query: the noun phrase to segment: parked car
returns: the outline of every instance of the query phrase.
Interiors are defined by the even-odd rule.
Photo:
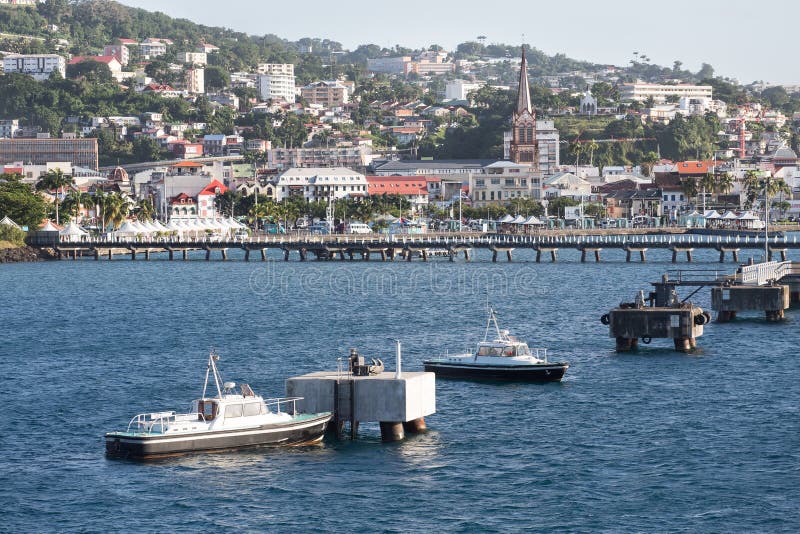
[[[313,235],[325,235],[330,234],[330,229],[326,223],[316,223],[311,225],[307,228],[308,232]]]
[[[364,223],[356,222],[352,222],[347,224],[345,229],[345,233],[352,234],[369,234],[373,232],[368,225]]]

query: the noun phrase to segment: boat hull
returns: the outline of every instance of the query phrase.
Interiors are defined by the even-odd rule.
[[[265,425],[260,427],[197,433],[186,435],[134,435],[124,432],[106,434],[106,453],[108,457],[138,459],[148,459],[197,452],[219,451],[262,446],[287,446],[307,444],[321,441],[331,417],[331,413],[321,413],[300,421],[292,421],[285,423]]]
[[[423,363],[426,372],[434,372],[437,377],[487,380],[498,381],[512,381],[545,383],[561,381],[569,365],[565,363],[558,363],[527,365],[514,365],[498,366],[475,364],[462,364],[427,361]]]

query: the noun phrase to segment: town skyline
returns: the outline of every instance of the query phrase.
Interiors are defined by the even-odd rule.
[[[208,0],[164,4],[156,0],[122,0],[123,4],[190,20],[205,25],[227,27],[254,35],[272,34],[293,41],[306,37],[335,40],[350,50],[362,44],[374,44],[387,48],[398,45],[416,49],[436,44],[452,51],[457,44],[485,36],[487,43],[525,43],[551,55],[561,53],[573,58],[601,64],[628,65],[637,52],[657,65],[672,66],[675,61],[682,61],[683,67],[695,72],[705,63],[712,65],[717,75],[735,79],[744,84],[760,81],[772,84],[800,84],[800,67],[786,62],[768,60],[792,46],[790,32],[772,32],[764,45],[748,37],[755,29],[774,24],[774,10],[752,10],[752,5],[743,1],[700,3],[682,0],[671,3],[669,12],[642,13],[641,5],[629,0],[612,0],[601,5],[582,6],[573,14],[565,14],[562,6],[548,4],[531,7],[520,2],[506,2],[501,9],[484,12],[481,5],[474,1],[462,2],[457,6],[425,3],[415,0],[406,3],[403,11],[389,11],[384,6],[369,10],[350,0],[345,0],[331,17],[297,17],[291,4],[265,5],[247,0],[234,2],[243,9],[219,10]],[[781,7],[781,17],[790,19],[800,15],[800,5],[788,4]],[[330,10],[329,5],[313,0],[308,5],[309,11]],[[464,22],[464,13],[480,13],[480,23]],[[420,12],[429,20],[442,20],[448,24],[419,24]],[[661,32],[673,38],[654,38]],[[392,23],[381,22],[391,16]]]

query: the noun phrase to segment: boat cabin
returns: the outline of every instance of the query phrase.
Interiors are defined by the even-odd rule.
[[[523,342],[505,342],[498,341],[494,342],[483,342],[479,343],[476,356],[499,357],[531,356],[531,352],[527,344]]]
[[[219,417],[226,419],[257,416],[268,413],[263,399],[255,394],[248,384],[240,384],[236,392],[236,384],[232,382],[226,382],[220,396],[213,398],[202,398],[193,402],[193,411],[198,414],[198,421],[213,421]]]

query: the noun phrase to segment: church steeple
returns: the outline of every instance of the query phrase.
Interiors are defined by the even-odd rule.
[[[522,47],[522,56],[520,69],[520,73],[518,94],[516,112],[519,115],[526,111],[530,114],[532,110],[530,93],[527,70],[527,61],[524,44]]]
[[[538,170],[539,153],[536,132],[536,120],[535,111],[532,105],[527,70],[527,61],[525,49],[523,44],[517,102],[516,108],[512,114],[512,132],[509,155],[512,162],[531,165],[534,170]]]

